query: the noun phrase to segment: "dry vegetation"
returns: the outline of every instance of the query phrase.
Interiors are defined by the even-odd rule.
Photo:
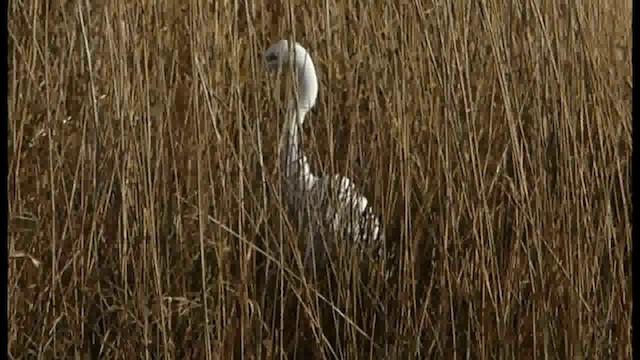
[[[8,307],[10,356],[18,358],[171,358],[323,358],[615,358],[631,356],[631,2],[503,1],[499,0],[414,2],[296,1],[245,4],[223,1],[116,1],[9,2],[9,260]],[[262,53],[274,39],[296,37],[314,56],[321,83],[319,102],[305,126],[306,147],[315,172],[348,174],[384,217],[388,239],[401,250],[397,280],[372,286],[357,283],[361,270],[343,263],[331,292],[316,280],[303,277],[296,260],[298,236],[282,209],[277,164],[279,132],[283,122],[273,75],[264,72]]]

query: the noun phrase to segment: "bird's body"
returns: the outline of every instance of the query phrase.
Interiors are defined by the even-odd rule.
[[[297,87],[297,96],[287,110],[287,122],[283,128],[281,138],[280,168],[283,175],[283,184],[289,209],[300,216],[304,226],[308,227],[310,237],[305,245],[305,266],[315,259],[315,263],[325,263],[327,254],[323,251],[328,243],[340,240],[351,241],[350,246],[379,256],[384,249],[384,238],[379,219],[372,210],[366,198],[359,193],[351,180],[339,175],[318,177],[312,173],[302,145],[302,127],[307,112],[314,106],[318,91],[318,84],[314,65],[307,51],[297,43],[290,47],[288,40],[281,40],[270,47],[265,54],[267,66],[270,70],[279,70],[285,65],[292,65],[296,71]]]
[[[313,212],[321,217],[318,221],[317,227],[328,227],[333,234],[352,241],[354,246],[358,247],[362,250],[372,250],[376,252],[380,251],[384,239],[379,220],[370,206],[367,199],[358,192],[355,185],[349,178],[338,175],[321,177],[311,189],[308,195],[312,207],[317,207]],[[312,223],[316,222],[312,219]]]

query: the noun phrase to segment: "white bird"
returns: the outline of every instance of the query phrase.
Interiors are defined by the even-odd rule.
[[[282,130],[280,146],[280,168],[283,175],[283,189],[287,192],[286,196],[289,210],[300,215],[304,226],[308,227],[310,237],[305,243],[304,265],[308,267],[311,263],[322,264],[326,262],[327,251],[335,250],[335,241],[341,239],[353,241],[350,246],[366,252],[379,260],[384,260],[385,244],[383,232],[378,218],[371,209],[366,198],[359,193],[349,178],[338,175],[319,177],[311,172],[309,163],[303,151],[301,129],[306,115],[315,104],[318,92],[318,85],[315,67],[311,58],[306,49],[299,44],[284,40],[280,40],[269,47],[265,53],[266,66],[268,70],[279,71],[287,65],[292,67],[296,74],[297,92],[287,109],[287,122]]]

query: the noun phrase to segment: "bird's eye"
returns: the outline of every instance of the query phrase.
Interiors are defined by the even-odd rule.
[[[275,54],[271,53],[267,55],[266,56],[266,61],[269,62],[275,62],[277,60],[277,56]]]

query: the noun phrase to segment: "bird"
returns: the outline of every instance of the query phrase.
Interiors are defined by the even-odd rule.
[[[315,105],[318,93],[318,81],[314,64],[308,51],[296,41],[280,40],[271,45],[264,54],[267,71],[278,72],[289,69],[294,71],[296,90],[286,109],[286,123],[282,128],[280,139],[280,159],[279,163],[287,207],[291,212],[300,215],[300,219],[307,228],[309,236],[306,241],[303,259],[304,266],[309,268],[311,264],[322,265],[331,260],[331,249],[335,249],[335,242],[341,240],[350,241],[349,246],[367,254],[369,259],[384,259],[386,250],[384,235],[380,220],[373,210],[366,197],[359,193],[354,183],[347,177],[336,175],[317,176],[311,170],[309,162],[303,150],[303,137],[302,128],[307,114]]]

